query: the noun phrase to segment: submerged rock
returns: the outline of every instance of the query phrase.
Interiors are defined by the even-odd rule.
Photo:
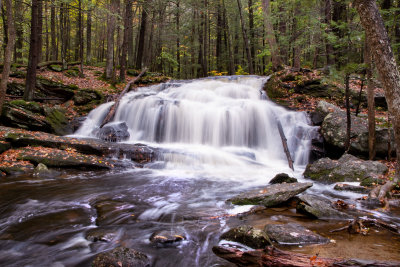
[[[93,267],[108,267],[112,266],[125,267],[151,267],[151,262],[147,255],[130,248],[122,247],[118,247],[110,251],[101,253],[97,255],[92,264]]]
[[[287,224],[269,224],[265,226],[264,230],[270,238],[272,240],[276,242],[281,245],[300,245],[317,244],[321,244],[328,243],[329,239],[321,236],[309,230],[298,224],[292,223]]]
[[[353,185],[345,184],[340,183],[340,184],[335,185],[334,189],[338,191],[347,191],[364,194],[368,194],[371,190],[370,188],[367,188],[363,186],[357,186]]]
[[[131,222],[133,222],[137,217],[135,213],[135,205],[128,203],[120,201],[109,199],[104,200],[100,200],[94,203],[94,206],[97,212],[96,225],[100,226],[107,225],[116,225]]]
[[[282,174],[277,174],[270,182],[270,184],[290,183],[296,183],[298,182],[296,178],[288,177],[290,176],[285,173],[280,173]]]
[[[34,170],[34,171],[33,175],[36,176],[40,176],[49,175],[51,172],[46,165],[45,165],[41,163],[39,163]]]
[[[348,154],[345,154],[337,161],[326,158],[321,159],[312,164],[308,165],[304,173],[304,177],[323,183],[348,182],[362,182],[366,180],[379,178],[379,176],[385,174],[388,170],[387,166],[377,161],[365,161]]]
[[[303,192],[314,185],[311,183],[290,183],[288,184],[277,184],[271,185],[261,190],[256,190],[249,192],[244,193],[233,198],[229,200],[236,205],[263,205],[266,207],[270,207],[278,205]]]
[[[299,202],[296,208],[297,211],[315,218],[322,219],[350,219],[354,217],[337,210],[332,207],[332,204],[329,199],[319,196],[306,194],[298,197],[300,201]]]
[[[181,244],[182,241],[186,239],[185,235],[181,233],[175,233],[171,231],[164,230],[152,234],[149,239],[152,244],[158,247],[176,246],[180,244]]]
[[[254,229],[253,227],[246,225],[245,225],[232,229],[226,232],[221,235],[220,239],[237,242],[245,245],[252,248],[257,249],[262,249],[268,246],[273,245],[269,238],[267,234],[263,231],[258,229]]]
[[[98,130],[97,134],[96,135],[99,139],[110,142],[119,142],[124,141],[129,139],[130,135],[129,133],[127,124],[124,122],[120,123],[117,123],[109,124]]]
[[[111,242],[118,234],[116,230],[110,229],[102,229],[96,228],[89,230],[86,234],[86,239],[92,242]]]

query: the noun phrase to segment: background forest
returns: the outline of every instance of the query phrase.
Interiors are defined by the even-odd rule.
[[[224,74],[267,74],[283,64],[295,67],[320,68],[331,66],[331,71],[344,69],[349,63],[363,63],[364,35],[358,14],[350,1],[322,0],[277,0],[273,1],[241,0],[151,0],[147,1],[113,0],[36,0],[30,1],[16,0],[12,3],[15,22],[16,43],[12,58],[12,63],[27,65],[30,47],[29,42],[32,20],[32,7],[37,6],[38,17],[36,30],[39,34],[38,44],[39,48],[38,63],[57,61],[68,63],[81,61],[85,64],[106,67],[106,77],[110,78],[122,69],[139,69],[146,66],[152,71],[183,79]],[[378,0],[393,47],[397,59],[400,59],[400,1],[396,0]],[[6,6],[3,0],[1,21],[2,25],[0,42],[4,50],[7,43],[7,25]],[[1,52],[0,61],[4,59]]]

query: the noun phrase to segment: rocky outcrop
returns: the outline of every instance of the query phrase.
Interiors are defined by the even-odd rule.
[[[379,176],[385,174],[388,170],[387,166],[377,161],[365,161],[348,154],[344,154],[338,161],[327,158],[321,159],[307,166],[304,175],[305,177],[322,183],[351,182],[366,182],[372,179],[374,180],[379,178]]]
[[[150,259],[144,254],[133,249],[124,247],[118,247],[110,251],[101,253],[97,255],[92,264],[93,267],[107,267],[112,266],[133,267],[150,267],[151,265]]]
[[[229,201],[236,205],[262,205],[266,207],[272,207],[280,204],[285,202],[291,198],[303,192],[314,185],[311,183],[289,183],[287,184],[277,184],[271,185],[263,189],[244,193],[233,198],[228,200]]]
[[[231,229],[221,235],[220,239],[237,242],[247,246],[251,248],[258,249],[262,249],[267,246],[272,245],[272,243],[267,235],[264,231],[252,227],[250,226],[244,225],[239,227]]]
[[[128,127],[125,122],[121,122],[123,123],[114,123],[108,124],[101,128],[97,130],[96,135],[99,139],[110,142],[119,142],[124,141],[129,139],[130,135],[129,130],[128,132]]]
[[[87,154],[108,157],[127,158],[139,163],[144,163],[151,162],[155,156],[154,149],[144,145],[138,144],[122,144],[105,142],[97,139],[81,139],[66,137],[62,137],[50,134],[39,132],[32,132],[0,126],[0,131],[7,132],[2,139],[8,141],[15,147],[22,147],[30,145],[33,146],[39,146],[62,149],[71,148],[82,154]]]
[[[334,190],[341,191],[348,191],[363,194],[370,194],[368,193],[372,190],[369,188],[367,188],[363,186],[357,186],[353,185],[345,184],[340,183],[340,184],[335,185]]]
[[[290,176],[285,173],[280,173],[282,174],[277,174],[270,182],[270,184],[290,183],[296,183],[298,182],[296,178],[288,177]]]
[[[265,226],[264,230],[271,240],[275,241],[280,245],[300,245],[321,244],[328,243],[329,239],[321,236],[309,230],[298,224],[292,223],[287,224],[269,224]]]
[[[296,209],[299,212],[310,216],[314,218],[323,219],[349,219],[354,218],[347,214],[337,210],[333,208],[332,204],[329,199],[322,197],[314,195],[309,195],[305,194],[298,197],[299,199]]]

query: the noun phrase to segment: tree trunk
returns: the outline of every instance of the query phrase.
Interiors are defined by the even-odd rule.
[[[264,22],[266,30],[267,41],[268,41],[270,47],[273,70],[277,70],[281,68],[282,64],[280,56],[279,48],[278,48],[272,23],[270,17],[271,17],[270,10],[270,0],[262,0],[264,16]]]
[[[50,18],[51,42],[51,60],[55,61],[56,59],[57,61],[57,54],[56,35],[56,21],[55,16],[56,18],[55,9],[55,1],[53,0],[51,4],[50,11],[51,15],[49,16],[52,18]]]
[[[143,3],[142,6],[142,13],[140,30],[139,37],[139,41],[137,50],[136,69],[141,69],[142,67],[143,58],[145,49],[145,40],[147,28],[147,18],[148,16],[146,7],[147,7],[145,3]]]
[[[83,77],[84,75],[83,67],[84,57],[84,47],[83,32],[83,28],[82,9],[82,0],[78,0],[79,8],[78,14],[79,26],[79,49],[80,67],[80,76]]]
[[[248,64],[248,69],[250,74],[254,74],[253,63],[251,55],[250,45],[245,24],[243,19],[242,8],[240,0],[237,0],[238,8],[240,10],[238,10],[240,18],[241,25],[244,43]]]
[[[223,14],[224,20],[225,36],[227,47],[229,59],[229,67],[228,71],[229,75],[233,75],[235,74],[234,57],[232,51],[232,47],[231,36],[229,28],[229,24],[228,19],[226,15],[227,11],[226,13],[225,1],[223,0],[222,0]]]
[[[366,32],[367,42],[372,49],[371,50],[382,84],[384,88],[389,112],[392,117],[393,125],[395,136],[395,141],[397,145],[396,153],[397,157],[397,162],[395,178],[382,186],[381,191],[378,196],[380,198],[384,198],[387,192],[393,188],[398,182],[400,174],[400,74],[393,54],[388,35],[385,28],[383,20],[379,12],[379,10],[374,0],[355,0],[354,4],[360,15],[361,22]]]
[[[255,49],[255,38],[254,19],[253,0],[248,0],[249,18],[249,22],[250,46],[251,55],[252,63],[252,67],[254,71],[255,69],[255,56],[256,58]]]
[[[350,89],[349,84],[350,74],[346,74],[345,79],[345,94],[346,112],[347,120],[346,135],[345,148],[346,152],[349,151],[351,138],[351,122],[350,103]]]
[[[89,66],[91,64],[92,60],[92,53],[91,49],[92,37],[92,13],[91,0],[89,2],[89,9],[87,15],[87,20],[86,39],[86,62]]]
[[[132,22],[131,24],[133,14],[132,13],[132,0],[126,0],[125,14],[124,19],[124,32],[122,49],[120,63],[120,80],[121,82],[125,82],[125,76],[127,61],[128,45],[129,35],[131,31],[130,27],[132,27]]]
[[[43,34],[42,36],[43,28],[43,1],[45,0],[39,0],[38,3],[38,44],[37,48],[38,58],[38,62],[39,64],[42,60],[42,56],[43,40]]]
[[[110,12],[110,16],[107,29],[107,45],[106,68],[105,75],[106,79],[112,79],[113,75],[114,65],[114,36],[116,21],[117,12],[118,0],[111,0]]]
[[[24,94],[24,100],[29,101],[33,100],[36,81],[36,71],[38,60],[39,53],[38,53],[40,41],[39,40],[39,3],[42,0],[32,0],[31,17],[31,27],[30,42],[29,57],[27,73],[26,82],[26,86]]]
[[[332,18],[332,0],[325,0],[324,17],[324,22],[327,26],[325,32],[327,35],[330,34],[331,30],[331,26],[330,26]],[[328,66],[333,65],[335,64],[333,55],[334,53],[334,49],[328,38],[325,38],[325,43],[326,43],[325,47],[326,57],[326,62]]]
[[[180,50],[180,0],[177,0],[176,5],[177,10],[176,11],[176,29],[177,33],[176,42],[176,59],[178,64],[177,69],[177,78],[180,78],[181,76],[181,69]]]
[[[8,42],[5,50],[2,77],[0,83],[0,115],[2,110],[5,99],[6,92],[7,86],[10,70],[12,55],[14,48],[16,36],[16,32],[14,22],[12,4],[12,0],[6,0],[5,3],[7,15],[8,38]]]

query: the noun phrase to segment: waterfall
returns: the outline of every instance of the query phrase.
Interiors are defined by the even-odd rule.
[[[255,76],[229,76],[231,77],[210,78],[188,81],[173,81],[159,85],[141,88],[124,96],[114,117],[114,122],[125,122],[129,128],[130,138],[127,142],[140,142],[163,148],[164,152],[161,157],[171,169],[186,166],[186,170],[193,169],[205,169],[212,166],[214,174],[221,168],[230,169],[232,175],[237,175],[239,170],[257,169],[261,175],[260,165],[273,172],[291,172],[288,167],[277,126],[277,119],[281,122],[296,169],[303,170],[308,161],[311,142],[316,133],[316,128],[309,125],[309,119],[305,113],[289,111],[266,99],[262,89],[268,78]],[[92,111],[83,125],[76,133],[76,136],[95,137],[95,133],[113,103],[107,103]],[[227,175],[223,170],[220,175]]]

